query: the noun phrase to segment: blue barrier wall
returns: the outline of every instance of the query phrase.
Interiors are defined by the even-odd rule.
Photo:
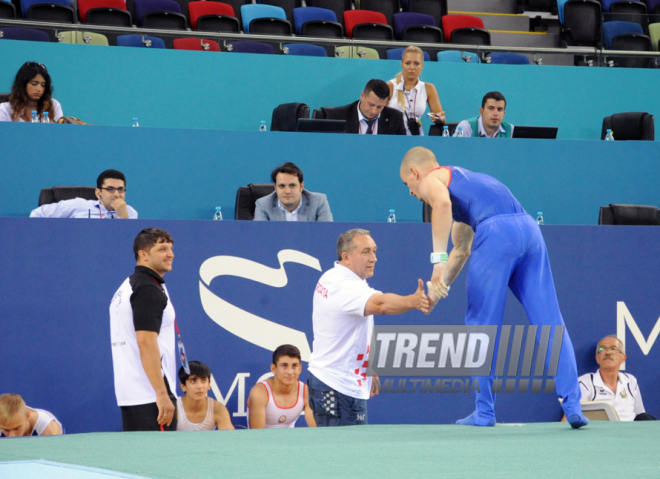
[[[306,188],[327,194],[336,221],[385,221],[389,208],[396,209],[399,221],[421,221],[421,204],[411,197],[399,177],[400,162],[410,147],[422,145],[432,149],[445,164],[454,164],[490,174],[506,184],[529,212],[543,211],[548,224],[596,224],[600,206],[615,203],[660,205],[660,192],[655,181],[660,175],[660,142],[620,142],[529,140],[490,141],[470,138],[458,139],[312,134],[277,132],[249,132],[64,125],[0,124],[3,172],[0,176],[0,216],[26,216],[36,207],[40,189],[57,185],[94,185],[99,173],[108,168],[117,168],[127,175],[128,201],[143,218],[181,219],[211,219],[216,204],[222,206],[226,218],[232,218],[236,192],[239,186],[254,182],[269,182],[272,169],[286,161],[293,161],[304,170]]]
[[[99,125],[129,126],[136,115],[143,126],[162,127],[256,130],[261,120],[270,122],[272,111],[279,103],[304,102],[312,108],[344,105],[356,100],[367,81],[372,78],[392,79],[401,68],[398,61],[373,61],[300,57],[198,52],[40,43],[3,40],[0,44],[0,91],[9,91],[17,70],[26,61],[38,61],[47,65],[65,113]],[[654,70],[466,64],[426,62],[422,78],[436,85],[449,122],[454,122],[477,115],[484,93],[494,90],[502,91],[508,101],[506,120],[519,125],[559,126],[559,139],[599,139],[603,118],[617,112],[642,111],[660,115],[660,97],[649,93],[658,80]]]
[[[378,264],[370,285],[378,290],[407,294],[415,291],[417,278],[428,279],[432,271],[427,259],[431,244],[430,225],[340,224],[163,221],[99,222],[1,218],[0,223],[0,262],[3,266],[0,299],[2,333],[0,393],[13,391],[22,394],[29,405],[53,411],[62,421],[69,432],[118,431],[122,426],[114,395],[108,310],[113,293],[133,270],[132,242],[143,227],[157,226],[167,229],[174,236],[176,256],[173,271],[165,276],[189,357],[209,363],[220,392],[237,426],[245,426],[245,401],[251,387],[269,370],[271,351],[255,344],[267,320],[305,334],[295,340],[301,348],[312,344],[312,295],[320,274],[334,265],[337,235],[354,226],[368,227],[378,245]],[[660,350],[657,344],[660,309],[660,298],[657,293],[660,229],[647,227],[545,227],[541,228],[547,241],[561,309],[576,351],[579,372],[584,373],[598,369],[593,357],[597,340],[620,329],[627,343],[626,370],[638,378],[648,413],[660,415]],[[474,398],[467,394],[418,393],[385,393],[369,401],[370,423],[449,423],[472,412]],[[499,394],[496,414],[500,422],[558,421],[562,415],[555,394]],[[462,324],[466,304],[463,272],[452,287],[451,294],[428,317],[417,311],[394,317],[376,316],[376,324]],[[287,276],[284,287],[269,287],[259,274],[252,280],[245,279],[255,265],[224,275],[202,273],[207,260],[221,255],[241,258],[276,269],[282,268]],[[510,294],[505,311],[505,324],[528,324],[522,308]],[[247,313],[257,316],[259,326],[235,335],[228,330],[241,326]],[[278,261],[278,254],[284,249],[298,251],[308,263]],[[650,349],[645,356],[640,346],[648,340]],[[277,332],[278,339],[292,336]],[[635,330],[642,340],[632,338]]]

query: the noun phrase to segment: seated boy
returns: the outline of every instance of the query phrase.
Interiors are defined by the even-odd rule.
[[[181,367],[178,373],[181,388],[186,394],[182,397],[177,398],[177,412],[178,416],[177,431],[195,431],[219,429],[224,430],[234,429],[227,408],[216,400],[206,397],[210,387],[210,379],[211,375],[209,367],[205,364],[198,361],[189,361],[190,375]]]
[[[50,412],[40,409],[28,408],[21,396],[16,394],[4,394],[0,396],[0,437],[38,436],[55,435],[62,435],[63,431],[61,423]]]
[[[309,427],[317,427],[308,400],[308,390],[303,382],[298,380],[302,369],[300,352],[298,348],[292,345],[282,345],[273,352],[273,361],[271,365],[271,371],[274,376],[258,383],[253,387],[248,398],[248,423],[250,429],[271,428],[293,428],[298,417],[305,411],[305,421]]]

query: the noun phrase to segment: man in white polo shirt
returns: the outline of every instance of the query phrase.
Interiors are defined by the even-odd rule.
[[[317,284],[313,301],[313,350],[309,363],[309,400],[317,426],[342,426],[367,424],[367,399],[378,393],[378,380],[368,376],[369,344],[374,323],[373,314],[396,315],[416,308],[425,313],[429,313],[429,300],[424,291],[423,281],[419,278],[417,291],[409,296],[401,296],[390,293],[384,294],[370,287],[365,280],[374,276],[377,246],[366,229],[352,229],[339,236],[337,247],[337,261],[334,268],[324,273]]]
[[[126,279],[112,298],[110,309],[110,322],[115,391],[118,404],[121,408],[124,431],[176,430],[177,422],[175,408],[176,398],[173,394],[176,390],[175,312],[163,279],[164,274],[171,271],[173,258],[173,240],[169,232],[156,228],[146,228],[139,233],[134,242],[133,249],[137,263],[134,274]]]
[[[640,390],[636,378],[630,374],[620,371],[620,366],[626,359],[624,344],[613,334],[600,340],[597,347],[595,358],[600,367],[597,372],[583,375],[578,378],[581,391],[581,401],[604,401],[610,403],[616,411],[621,421],[646,420],[654,418],[645,413]]]

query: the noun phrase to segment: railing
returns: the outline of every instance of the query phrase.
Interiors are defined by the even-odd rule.
[[[46,31],[50,34],[52,41],[58,40],[58,34],[63,31],[90,32],[113,36],[128,34],[156,36],[165,40],[168,45],[174,38],[198,37],[218,41],[224,51],[231,50],[231,45],[234,41],[247,40],[274,44],[285,54],[283,45],[294,43],[310,43],[323,46],[332,54],[337,46],[354,46],[359,48],[348,48],[348,57],[362,57],[359,47],[373,48],[383,52],[387,49],[408,47],[411,42],[364,40],[312,37],[263,35],[238,33],[207,32],[186,30],[173,30],[146,28],[109,26],[86,24],[67,24],[28,20],[1,19],[0,24],[0,33],[3,27],[26,27]],[[583,64],[589,66],[615,66],[620,58],[632,59],[637,58],[648,59],[649,66],[660,65],[660,52],[655,51],[651,52],[608,50],[592,47],[576,47],[558,48],[480,45],[465,45],[449,43],[415,43],[415,45],[426,51],[435,53],[449,50],[476,53],[484,63],[489,63],[488,54],[494,52],[511,52],[529,56],[532,64],[554,64],[544,62],[544,57],[571,57],[571,59],[581,59]],[[470,62],[469,56],[463,55],[465,61]],[[76,34],[74,40],[78,41]]]

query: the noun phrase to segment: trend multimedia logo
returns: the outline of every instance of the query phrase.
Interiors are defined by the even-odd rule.
[[[274,322],[248,312],[233,305],[211,292],[209,288],[212,280],[223,275],[229,275],[247,279],[281,289],[289,283],[283,263],[291,262],[301,264],[320,271],[321,267],[319,260],[303,252],[288,249],[279,251],[277,256],[280,264],[280,268],[272,268],[250,260],[233,256],[217,256],[209,258],[203,262],[199,270],[200,278],[199,286],[201,303],[207,315],[222,328],[247,341],[271,351],[283,344],[293,344],[301,350],[302,361],[308,361],[311,354],[311,347],[304,332]]]
[[[531,393],[553,392],[565,327],[561,326],[473,326],[400,326],[384,325],[374,327],[370,349],[372,353],[367,374],[382,377],[494,377],[492,391],[510,393],[516,392],[527,393],[531,389]],[[448,393],[469,392],[479,388],[477,379],[430,380],[413,379],[396,381],[386,378],[382,385],[383,392],[415,392],[419,384],[419,392],[441,392]]]

